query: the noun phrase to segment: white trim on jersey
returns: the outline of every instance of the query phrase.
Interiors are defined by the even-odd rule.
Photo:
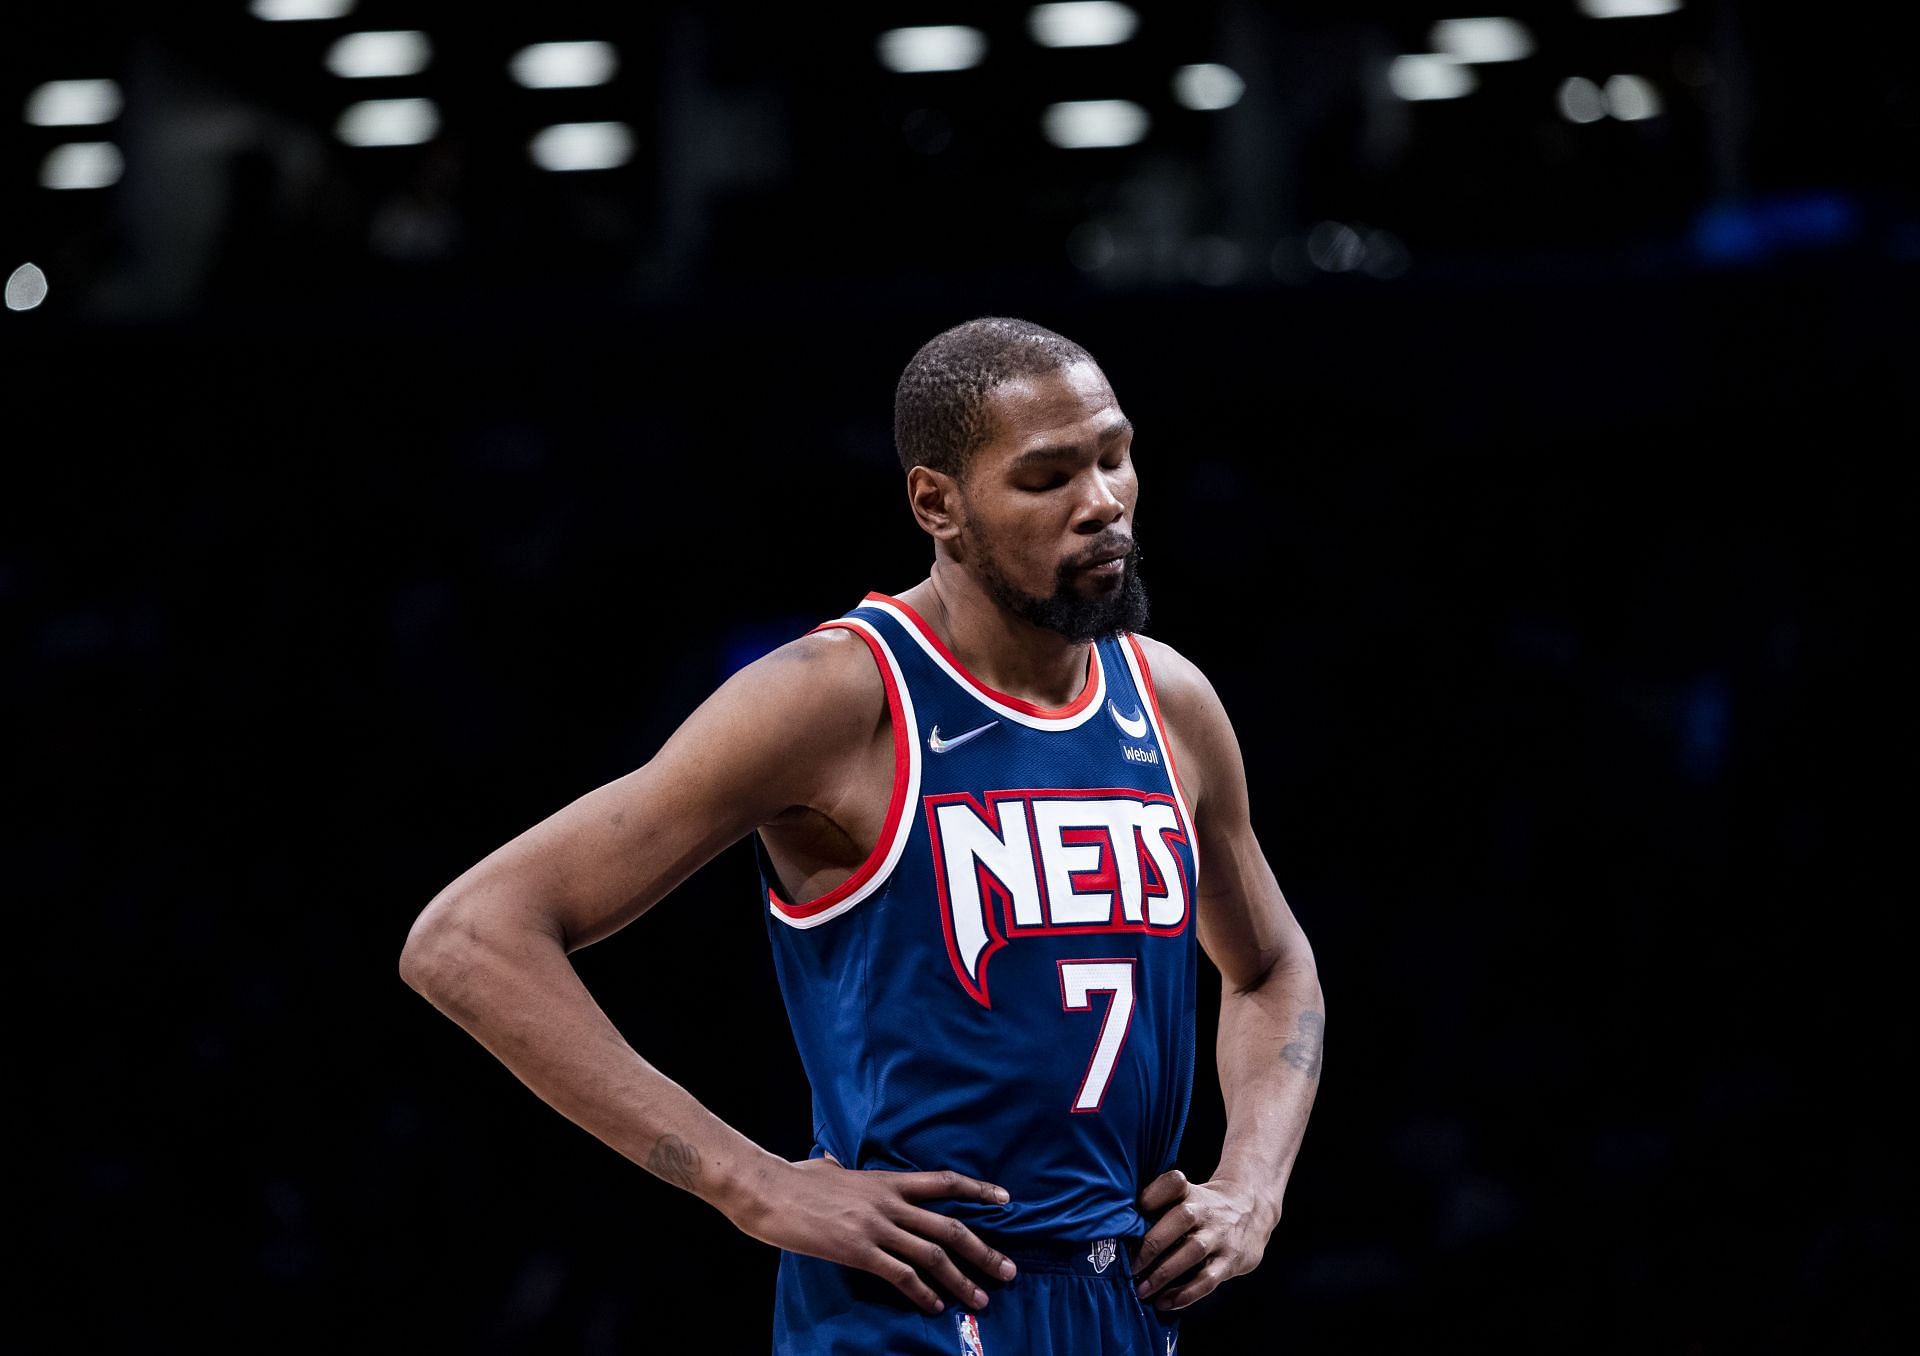
[[[1119,647],[1133,680],[1142,711],[1151,723],[1158,744],[1163,754],[1163,770],[1187,831],[1188,843],[1194,864],[1195,879],[1192,885],[1196,897],[1192,904],[1197,906],[1198,880],[1200,868],[1200,851],[1192,817],[1174,771],[1171,747],[1158,715],[1157,705],[1129,638],[1122,637]]]
[[[895,618],[929,658],[963,689],[981,703],[1005,719],[1036,730],[1057,731],[1076,729],[1104,709],[1107,687],[1105,669],[1097,644],[1089,646],[1095,691],[1083,709],[1070,716],[1053,718],[1036,716],[1016,709],[990,695],[977,680],[954,665],[924,634],[918,622],[899,608],[879,598],[868,598],[861,605],[882,611]]]
[[[768,901],[769,912],[788,926],[800,929],[813,928],[852,909],[884,885],[896,867],[919,816],[919,790],[921,781],[922,751],[911,694],[897,660],[880,629],[861,618],[849,617],[840,619],[844,625],[857,628],[877,643],[890,671],[894,690],[898,693],[905,729],[893,731],[896,742],[905,734],[910,769],[894,837],[877,870],[848,897],[817,913],[797,918]]]

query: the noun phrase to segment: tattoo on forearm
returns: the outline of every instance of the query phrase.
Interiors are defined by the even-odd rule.
[[[1294,1038],[1287,1043],[1281,1053],[1282,1059],[1311,1078],[1318,1078],[1322,1061],[1324,1018],[1320,1012],[1307,1010],[1300,1013]]]
[[[691,1190],[699,1172],[700,1162],[699,1153],[695,1147],[672,1135],[666,1135],[656,1142],[648,1157],[646,1164],[647,1169],[672,1185]]]

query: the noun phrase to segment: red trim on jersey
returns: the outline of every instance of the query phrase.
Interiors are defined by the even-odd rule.
[[[801,904],[791,904],[780,898],[775,885],[768,888],[769,903],[789,917],[808,918],[842,901],[868,881],[877,872],[892,847],[905,807],[910,776],[911,736],[906,730],[902,700],[890,666],[879,642],[862,629],[843,620],[833,620],[812,629],[845,629],[860,637],[871,652],[885,687],[894,738],[895,772],[887,816],[873,850],[853,874],[827,893]]]
[[[900,598],[871,591],[864,601],[883,601],[899,609],[958,674],[982,694],[1023,714],[1046,719],[1062,719],[1079,714],[1092,702],[1099,686],[1095,666],[1098,662],[1097,647],[1090,643],[1087,674],[1082,691],[1070,704],[1057,708],[1049,708],[1000,692],[980,680],[967,669],[920,615]]]
[[[1159,729],[1169,735],[1165,742],[1169,771],[1179,786],[1187,805],[1191,806],[1192,798],[1179,774],[1171,743],[1169,728],[1159,705],[1149,663],[1143,649],[1133,633],[1123,633],[1125,641],[1132,649],[1138,662]]]

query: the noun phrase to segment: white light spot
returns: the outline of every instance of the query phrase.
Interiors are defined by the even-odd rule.
[[[40,174],[40,185],[50,189],[93,189],[107,187],[118,181],[124,170],[124,161],[119,148],[111,142],[66,143],[54,148],[43,161]]]
[[[883,66],[895,72],[914,73],[968,69],[979,64],[986,50],[986,38],[981,30],[961,25],[938,25],[891,29],[880,34],[876,43],[877,56]]]
[[[509,62],[510,75],[519,85],[535,89],[591,87],[604,84],[611,80],[618,67],[617,53],[611,44],[600,41],[537,43],[522,49]]]
[[[122,91],[112,79],[56,80],[42,84],[31,93],[25,105],[25,121],[40,126],[94,125],[110,122],[119,115],[123,105]]]
[[[344,110],[336,126],[336,135],[347,144],[365,147],[411,145],[430,141],[439,131],[440,118],[437,108],[431,100],[423,98],[360,101]]]
[[[1028,30],[1034,41],[1044,46],[1057,48],[1112,45],[1127,42],[1138,28],[1138,14],[1128,6],[1107,0],[1072,0],[1067,3],[1037,4],[1028,14]]]
[[[390,78],[416,74],[427,67],[431,58],[431,47],[425,34],[417,30],[351,33],[339,38],[329,50],[324,63],[329,71],[344,78]]]
[[[1463,63],[1494,63],[1521,60],[1532,54],[1535,49],[1534,39],[1526,27],[1513,19],[1501,17],[1444,19],[1433,26],[1429,39],[1436,51]]]
[[[341,17],[353,9],[355,0],[251,0],[249,10],[255,17],[269,21],[327,20]]]
[[[1561,82],[1556,98],[1559,109],[1566,118],[1576,123],[1590,123],[1604,118],[1607,113],[1607,101],[1600,88],[1587,78],[1576,76]]]
[[[631,158],[634,143],[631,129],[621,122],[586,122],[553,125],[544,129],[531,140],[530,149],[533,160],[541,168],[552,171],[577,171],[611,169],[624,164]]]
[[[1392,92],[1402,99],[1412,101],[1460,98],[1477,87],[1478,79],[1472,70],[1450,57],[1436,54],[1409,54],[1396,57],[1388,69],[1388,82]]]
[[[1186,108],[1203,111],[1212,111],[1227,108],[1238,102],[1244,92],[1244,80],[1230,67],[1215,62],[1182,66],[1176,70],[1173,83],[1175,98]]]
[[[1636,75],[1618,74],[1610,77],[1603,89],[1608,110],[1614,117],[1624,121],[1644,120],[1657,116],[1662,112],[1662,102],[1656,88],[1647,80]]]
[[[31,309],[42,303],[48,293],[48,285],[43,271],[29,261],[21,265],[10,275],[5,286],[4,298],[7,309],[18,312]]]
[[[1680,0],[1579,0],[1579,8],[1588,17],[1605,19],[1611,18],[1654,16],[1675,13],[1681,8]]]
[[[1323,221],[1314,227],[1307,239],[1307,254],[1314,266],[1326,272],[1349,272],[1361,266],[1366,254],[1366,243],[1352,227],[1339,222]]]
[[[1141,105],[1125,100],[1087,100],[1056,103],[1046,109],[1042,118],[1044,134],[1054,146],[1071,149],[1127,146],[1136,143],[1146,135],[1150,122],[1147,112]]]

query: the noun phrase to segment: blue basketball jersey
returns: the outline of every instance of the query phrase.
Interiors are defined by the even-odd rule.
[[[930,1207],[997,1236],[1086,1239],[1139,1236],[1149,1226],[1135,1205],[1143,1185],[1174,1164],[1188,1112],[1195,1054],[1197,840],[1173,770],[1144,655],[1133,636],[1106,637],[1089,646],[1086,687],[1071,704],[1051,711],[992,690],[971,676],[909,605],[871,593],[858,608],[826,626],[854,630],[870,648],[885,685],[897,754],[889,815],[872,855],[843,885],[813,901],[786,901],[761,850],[762,885],[779,983],[813,1095],[814,1157],[827,1152],[849,1169],[954,1170],[1006,1187],[1008,1205],[936,1200]]]

